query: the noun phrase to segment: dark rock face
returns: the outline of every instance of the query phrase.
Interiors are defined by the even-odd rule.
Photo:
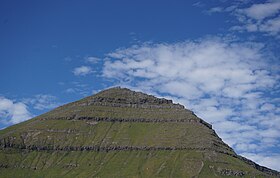
[[[141,98],[137,100],[132,100],[124,98],[118,98],[100,97],[95,97],[87,104],[90,105],[97,103],[112,103],[129,104],[136,104],[140,105],[147,104],[153,104],[157,105],[166,104],[173,104],[172,100],[169,100],[161,98],[151,98],[153,99],[145,98]]]
[[[66,117],[48,118],[42,118],[45,120],[86,120],[100,122],[145,122],[143,123],[150,122],[154,123],[159,122],[159,123],[168,122],[176,122],[174,123],[183,122],[194,123],[198,123],[202,124],[211,129],[212,129],[212,125],[200,119],[181,119],[177,118],[173,119],[155,119],[137,118],[117,118],[99,117],[79,117],[74,116],[70,117]]]
[[[28,145],[19,145],[4,141],[0,141],[0,147],[5,148],[15,148],[27,150],[47,151],[52,151],[56,150],[57,151],[98,151],[102,152],[117,151],[131,151],[135,150],[148,151],[153,151],[172,150],[198,150],[203,151],[207,150],[211,151],[215,151],[217,150],[207,148],[193,147],[161,147],[141,146],[92,146],[67,146],[63,147],[49,146]],[[226,152],[220,151],[216,151],[223,154],[231,155]]]

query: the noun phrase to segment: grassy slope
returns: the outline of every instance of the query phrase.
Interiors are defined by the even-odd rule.
[[[214,142],[220,146],[215,148],[216,149],[234,154],[227,146],[223,144],[219,138],[215,136],[214,131],[201,124],[195,123],[159,123],[117,122],[95,122],[80,120],[40,120],[36,119],[32,122],[28,122],[8,128],[0,132],[0,143],[3,144],[3,140],[9,138],[11,143],[19,145],[33,145],[40,146],[55,145],[61,148],[67,146],[92,146],[96,145],[103,146],[132,146],[165,147],[176,147],[199,148],[214,148]]]
[[[248,173],[246,177],[250,177],[254,176],[261,177],[265,177],[261,173],[248,166],[237,159],[221,154],[218,155],[195,151],[120,151],[102,152],[86,151],[82,152],[78,151],[68,152],[59,151],[53,152],[41,151],[21,152],[17,150],[6,150],[0,152],[0,156],[1,164],[6,164],[9,168],[0,168],[0,177],[77,177],[191,177],[197,175],[200,177],[226,177],[217,173],[217,169],[226,169],[241,170]],[[17,168],[11,168],[16,165]]]
[[[211,151],[202,151],[188,150],[180,151],[176,150],[172,151],[112,151],[108,152],[82,151],[30,151],[4,148],[0,152],[0,177],[94,177],[191,177],[197,175],[200,177],[224,177],[218,173],[217,169],[229,169],[247,172],[248,176],[258,176],[262,177],[260,172],[237,159],[228,155],[218,153]],[[190,146],[211,147],[213,140],[218,140],[212,130],[200,124],[178,123],[140,123],[128,122],[122,123],[102,122],[91,124],[83,120],[74,121],[70,120],[45,120],[34,119],[8,128],[4,130],[0,131],[0,139],[9,137],[14,139],[14,143],[22,144],[21,134],[25,136],[24,144],[35,145],[58,145],[61,147],[69,145],[80,146],[84,146],[100,144],[106,146],[110,145],[151,146]],[[227,146],[221,145],[220,149],[225,150]],[[67,132],[70,128],[71,132]]]

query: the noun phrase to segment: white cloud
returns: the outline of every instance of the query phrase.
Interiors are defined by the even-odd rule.
[[[94,89],[93,88],[87,84],[82,83],[78,82],[71,82],[70,85],[71,83],[71,87],[66,89],[64,92],[70,94],[76,94],[84,96],[87,96],[93,93],[89,92]]]
[[[15,102],[9,99],[2,97],[0,97],[0,112],[1,122],[6,123],[15,124],[26,120],[32,117],[32,115],[28,110],[28,109],[27,105],[22,102]]]
[[[240,24],[235,26],[230,29],[239,31],[258,32],[262,32],[269,35],[275,36],[279,36],[280,30],[280,0],[275,0],[277,1],[267,1],[266,3],[252,4],[251,6],[244,8],[239,7],[235,9],[232,10],[233,13],[237,18],[240,23]]]
[[[36,95],[32,98],[25,98],[23,101],[24,103],[32,105],[33,108],[39,110],[53,109],[53,108],[57,107],[62,104],[55,101],[58,99],[55,96],[47,94],[39,94],[37,95]]]
[[[210,9],[206,12],[210,14],[219,12],[223,12],[225,10],[221,7],[214,7]]]
[[[74,75],[79,76],[84,76],[89,74],[93,72],[90,66],[82,66],[75,68],[73,71]]]
[[[271,56],[265,54],[263,48],[264,45],[255,43],[246,42],[233,42],[225,39],[215,38],[209,38],[196,41],[189,41],[171,44],[161,43],[157,44],[147,43],[140,45],[135,45],[129,48],[117,50],[107,55],[112,60],[108,60],[104,63],[103,76],[116,79],[120,85],[136,88],[146,92],[171,98],[177,102],[180,102],[193,111],[200,117],[211,123],[224,140],[229,144],[235,148],[237,152],[243,152],[245,148],[247,152],[256,154],[270,148],[275,148],[275,145],[280,144],[280,128],[277,123],[280,123],[279,117],[280,113],[274,108],[279,108],[279,102],[273,98],[268,97],[270,93],[278,90],[279,77],[273,69],[275,68],[269,60]]]
[[[261,154],[257,154],[247,153],[246,152],[242,154],[244,156],[252,160],[261,164],[261,165],[265,165],[271,168],[276,170],[280,170],[280,166],[279,162],[280,158],[280,154],[265,155]]]
[[[92,56],[87,56],[89,57],[85,57],[85,61],[89,63],[96,64],[97,63],[102,59]]]
[[[279,1],[275,1],[273,2],[264,3],[258,4],[254,4],[248,8],[242,9],[243,13],[247,15],[249,17],[258,20],[262,20],[268,17],[270,17],[278,13],[280,9],[280,3]]]
[[[266,32],[272,35],[277,35],[280,31],[280,17],[276,17],[278,18],[271,19],[267,21],[261,25],[259,26],[259,30],[262,32]]]
[[[280,37],[280,0],[270,0],[272,1],[267,1],[263,3],[257,3],[253,1],[249,2],[244,2],[232,1],[230,6],[226,7],[219,6],[217,7],[213,7],[206,11],[207,14],[218,13],[227,13],[237,19],[238,23],[231,27],[230,29],[234,31],[238,31],[243,32],[245,31],[250,32],[261,32],[267,35],[275,36]]]
[[[205,4],[199,1],[197,3],[196,1],[193,5],[192,3],[192,6],[200,8],[205,6]]]

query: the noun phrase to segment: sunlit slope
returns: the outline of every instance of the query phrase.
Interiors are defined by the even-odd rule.
[[[238,176],[253,177],[278,177],[279,173],[256,164],[235,154],[233,150],[220,139],[210,125],[179,104],[173,104],[171,100],[161,99],[150,95],[121,88],[112,88],[75,102],[62,106],[42,115],[27,121],[0,131],[0,177],[121,177],[234,177]]]

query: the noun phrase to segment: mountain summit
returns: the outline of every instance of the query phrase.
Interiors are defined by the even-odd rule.
[[[191,111],[186,109],[181,104],[175,104],[170,100],[156,97],[124,88],[117,87],[102,91],[96,94],[60,107],[25,122],[10,127],[0,131],[0,177],[132,177],[260,177],[280,177],[280,173],[257,164],[236,154],[233,149],[223,142],[208,123],[199,118]]]

